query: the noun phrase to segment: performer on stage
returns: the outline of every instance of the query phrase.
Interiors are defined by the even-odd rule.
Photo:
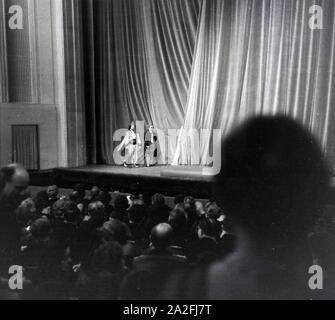
[[[141,145],[141,142],[139,134],[136,134],[135,129],[135,124],[136,123],[132,122],[129,127],[127,132],[118,150],[120,152],[124,146],[125,148],[125,152],[124,167],[128,168],[129,167],[133,167],[138,168],[138,157],[137,153],[138,153],[137,147]]]
[[[145,136],[145,162],[147,167],[149,167],[155,164],[155,153],[157,146],[156,144],[157,138],[154,133],[154,127],[151,125],[150,125],[147,132]]]

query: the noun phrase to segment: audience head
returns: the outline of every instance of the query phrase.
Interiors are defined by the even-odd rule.
[[[270,237],[287,240],[291,237],[303,237],[315,222],[316,217],[320,215],[325,196],[327,193],[329,180],[327,168],[318,144],[312,136],[300,125],[294,121],[284,117],[261,117],[248,121],[237,129],[224,141],[222,149],[222,168],[220,173],[216,178],[218,199],[222,199],[228,214],[238,220],[239,224],[243,225],[256,234],[266,234]]]
[[[30,228],[30,232],[34,239],[35,238],[37,240],[45,240],[50,236],[51,230],[51,225],[47,218],[41,218],[36,220],[31,224]]]
[[[163,250],[166,249],[173,244],[174,238],[174,232],[170,224],[165,223],[161,223],[153,228],[151,232],[150,238],[151,242],[155,249],[159,250]]]
[[[174,200],[174,204],[176,205],[180,204],[184,204],[185,195],[180,194],[176,196]]]
[[[78,208],[76,203],[72,201],[65,201],[67,202],[64,217],[67,222],[69,222],[73,223],[77,222],[77,220],[80,214],[80,212]]]
[[[123,245],[131,238],[131,233],[129,227],[124,223],[116,219],[111,219],[103,224],[103,226],[98,230],[100,231],[103,242],[106,242],[115,241]]]
[[[37,193],[36,197],[34,199],[35,203],[38,213],[41,213],[45,208],[49,206],[48,196],[47,195],[45,190]]]
[[[220,218],[223,214],[223,210],[215,203],[217,202],[209,202],[206,206],[206,216],[209,218],[215,219],[216,220]]]
[[[129,205],[128,202],[127,197],[123,195],[118,195],[115,200],[114,204],[115,208],[116,209],[120,211],[125,211],[127,210]]]
[[[78,204],[83,198],[81,196],[79,191],[72,191],[70,195],[69,196],[70,201],[72,201]]]
[[[28,194],[27,193],[27,189],[29,185],[30,179],[29,174],[25,168],[18,164],[12,164],[0,169],[1,174],[2,186],[1,185],[2,190],[0,196],[1,197],[9,200],[18,201],[17,206],[22,201],[27,198]]]
[[[93,186],[90,191],[91,197],[92,200],[95,201],[99,199],[99,196],[101,191],[99,187],[95,186]]]
[[[207,218],[199,221],[197,228],[197,234],[200,240],[201,239],[207,237],[207,238],[211,238],[216,241],[218,240],[222,232],[222,227],[220,223],[213,219]]]
[[[47,188],[46,192],[49,198],[53,198],[54,199],[58,197],[59,190],[57,186],[56,185],[52,185]]]
[[[78,209],[76,203],[73,202],[68,200],[58,200],[53,204],[51,212],[52,217],[56,219],[66,220],[70,222],[74,222],[76,219],[78,215]]]
[[[163,206],[165,203],[164,195],[156,193],[158,194],[154,194],[152,198],[152,205],[157,206]]]
[[[181,208],[175,208],[170,212],[169,219],[169,223],[173,229],[175,233],[179,233],[181,231],[185,231],[186,226],[187,228],[187,223],[186,212]]]
[[[195,223],[198,218],[195,203],[195,199],[191,196],[186,196],[184,200],[184,209],[187,215],[187,219],[189,224],[192,225]]]
[[[195,204],[195,200],[192,196],[188,196],[184,198],[184,206],[185,210],[192,209],[190,210],[194,210],[196,209]]]
[[[82,184],[75,184],[74,189],[73,187],[73,191],[74,191],[78,192],[81,199],[84,199],[85,197],[85,186]]]
[[[100,245],[94,252],[91,261],[91,269],[94,273],[98,273],[107,272],[115,274],[123,271],[125,267],[124,265],[123,250],[121,245],[115,242],[108,242]]]
[[[110,205],[112,198],[111,194],[109,193],[111,192],[105,191],[101,191],[99,195],[99,200],[106,206]]]
[[[103,222],[105,219],[105,207],[102,202],[98,201],[97,202],[93,202],[88,205],[88,214],[92,221]]]
[[[145,207],[142,205],[138,205],[136,204],[132,206],[128,209],[129,222],[136,224],[137,224],[141,223],[144,219],[146,215],[145,211]]]
[[[27,198],[29,199],[24,200],[16,210],[16,215],[18,223],[22,226],[26,227],[29,223],[35,219],[37,214],[37,210],[34,202],[31,198]]]

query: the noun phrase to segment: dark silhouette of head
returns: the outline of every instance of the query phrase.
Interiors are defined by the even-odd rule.
[[[88,214],[91,219],[91,221],[95,223],[98,226],[100,224],[102,225],[106,219],[106,217],[105,206],[99,201],[95,202],[93,202],[88,205]]]
[[[131,206],[128,211],[129,221],[133,223],[138,224],[142,222],[145,218],[146,213],[145,212],[145,208],[143,205],[139,205],[135,204],[136,205]]]
[[[198,235],[199,238],[207,237],[215,239],[217,241],[219,238],[222,232],[222,227],[220,223],[216,220],[214,219],[206,218],[200,220],[197,227]]]
[[[172,245],[174,238],[174,233],[172,228],[169,224],[165,223],[161,223],[152,229],[150,238],[153,246],[158,250],[162,250],[166,249],[170,246]]]
[[[165,200],[163,195],[161,194],[154,194],[152,198],[152,205],[157,206],[163,206],[165,204]]]
[[[105,190],[100,192],[99,197],[100,201],[106,206],[110,205],[111,199],[112,201],[112,197],[111,194],[107,191]]]
[[[225,209],[238,222],[254,232],[284,240],[304,237],[320,214],[328,189],[329,179],[327,167],[318,144],[312,136],[297,122],[282,116],[269,117],[251,119],[237,129],[224,141],[222,149],[222,168],[220,173],[216,178],[216,187],[217,199],[223,201]]]
[[[184,200],[184,209],[187,215],[187,219],[189,224],[192,225],[195,223],[198,217],[195,204],[195,199],[191,196],[186,196]]]
[[[73,189],[73,191],[77,191],[78,192],[81,199],[83,199],[85,196],[85,186],[82,184],[78,183],[77,185],[76,183]]]
[[[72,191],[70,195],[69,196],[70,201],[72,201],[78,204],[79,203],[81,203],[79,202],[83,200],[83,198],[81,196],[79,191]]]
[[[38,212],[41,213],[43,210],[44,209],[48,207],[49,205],[48,196],[44,189],[43,191],[38,192],[34,199],[36,206]]]
[[[126,196],[122,195],[118,195],[115,199],[114,205],[116,210],[124,211],[128,209],[129,204]]]
[[[101,228],[99,228],[99,229],[103,242],[108,242],[113,241],[117,242],[122,245],[126,244],[127,242],[131,237],[131,232],[128,226],[124,223],[116,219],[110,219],[109,221],[105,222]]]
[[[108,242],[103,244],[102,244],[94,251],[91,262],[91,269],[96,273],[104,272],[117,273],[123,271],[124,267],[123,251],[121,245],[116,242]]]
[[[182,231],[185,231],[185,228],[187,228],[187,223],[186,212],[181,208],[175,208],[170,212],[169,219],[169,223],[173,229],[175,233],[178,233]]]
[[[44,240],[49,237],[49,236],[51,232],[51,225],[47,218],[41,218],[36,220],[31,224],[30,228],[30,232],[35,239],[38,240]]]
[[[181,194],[180,194],[176,196],[174,200],[174,203],[175,205],[180,204],[184,204],[185,195]]]
[[[206,206],[206,216],[209,218],[217,219],[221,217],[223,214],[223,210],[214,202],[215,203],[211,202],[213,203],[208,203]]]

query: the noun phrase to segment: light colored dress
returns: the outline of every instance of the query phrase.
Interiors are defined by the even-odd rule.
[[[124,163],[128,165],[133,165],[137,164],[138,157],[137,154],[137,145],[141,144],[139,135],[134,132],[133,130],[128,130],[119,148],[120,152],[124,146],[125,148],[125,156]]]
[[[155,151],[157,146],[156,147],[155,137],[153,133],[148,132],[146,136],[146,143],[145,156],[146,164],[147,166],[151,166],[155,164],[156,163],[154,155]]]

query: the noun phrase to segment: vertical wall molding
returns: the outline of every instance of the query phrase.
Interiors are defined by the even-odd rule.
[[[38,72],[39,68],[38,59],[38,36],[36,18],[36,4],[35,0],[27,0],[28,6],[28,13],[29,19],[28,23],[29,27],[29,38],[30,60],[31,86],[31,99],[33,104],[37,104],[40,103],[39,95],[40,97],[39,89]]]
[[[7,61],[6,28],[6,19],[5,6],[5,2],[4,0],[0,0],[0,102],[7,102],[8,100],[8,88],[7,65]]]
[[[82,0],[27,0],[29,21],[29,39],[31,70],[28,76],[31,80],[32,86],[32,103],[17,102],[9,104],[8,83],[8,69],[6,39],[6,23],[5,0],[0,0],[0,115],[3,131],[0,125],[1,141],[8,143],[8,131],[4,116],[7,114],[6,122],[18,124],[16,120],[23,122],[30,109],[29,114],[32,118],[39,117],[41,110],[55,110],[54,128],[49,129],[57,132],[52,137],[46,136],[46,140],[56,138],[57,144],[52,152],[46,155],[41,151],[42,159],[45,155],[47,160],[43,162],[43,167],[53,167],[57,166],[73,167],[87,164],[86,145],[85,90],[83,44],[83,25]],[[7,163],[7,153],[3,151],[0,155],[0,161]],[[15,116],[15,112],[21,113],[19,118]],[[49,146],[45,145],[44,150],[50,150]],[[9,150],[9,144],[4,146]],[[43,128],[44,131],[50,128]]]
[[[64,41],[65,63],[66,108],[67,122],[67,136],[68,162],[69,166],[79,166],[87,164],[86,153],[86,136],[85,113],[85,99],[84,76],[83,49],[83,33],[82,26],[83,22],[82,15],[82,0],[63,0],[64,28]]]

